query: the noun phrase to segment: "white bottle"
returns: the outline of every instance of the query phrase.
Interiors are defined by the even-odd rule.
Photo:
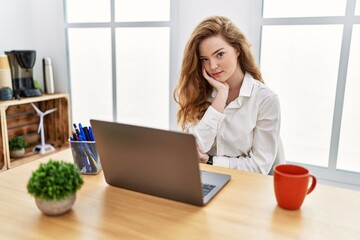
[[[54,94],[55,90],[54,89],[54,84],[53,75],[52,62],[50,57],[45,57],[47,58],[43,58],[43,66],[44,84],[45,92],[48,94]]]

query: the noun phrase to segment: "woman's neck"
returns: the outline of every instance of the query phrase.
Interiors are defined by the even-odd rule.
[[[226,82],[228,83],[229,87],[229,93],[227,101],[227,105],[229,103],[238,97],[243,82],[244,76],[244,74],[241,69],[239,64],[234,73]]]

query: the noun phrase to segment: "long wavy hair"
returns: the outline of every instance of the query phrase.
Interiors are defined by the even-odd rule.
[[[211,103],[207,101],[212,92],[212,87],[202,75],[202,65],[199,58],[199,52],[198,47],[201,42],[205,39],[213,36],[220,35],[224,38],[229,45],[240,51],[238,62],[242,71],[250,73],[254,79],[263,82],[260,70],[255,60],[251,51],[251,45],[248,41],[245,36],[231,20],[222,16],[213,16],[205,19],[197,25],[193,31],[184,51],[180,76],[179,81],[174,91],[173,96],[179,107],[177,115],[177,123],[181,125],[182,129],[185,129],[188,123],[195,123],[200,120]]]

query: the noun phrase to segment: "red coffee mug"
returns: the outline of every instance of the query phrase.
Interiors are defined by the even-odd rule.
[[[274,186],[275,194],[278,205],[282,208],[290,210],[299,210],[305,198],[305,196],[313,191],[316,185],[317,181],[316,177],[309,173],[309,171],[305,168],[300,166],[289,164],[280,164],[275,167],[274,172]],[[310,177],[312,181],[310,188],[308,187]]]

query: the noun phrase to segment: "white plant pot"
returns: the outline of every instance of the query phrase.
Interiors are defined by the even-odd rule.
[[[45,214],[54,216],[63,214],[67,212],[71,209],[75,202],[76,198],[76,194],[73,195],[69,197],[69,198],[58,201],[46,200],[35,198],[36,204],[39,209]]]
[[[25,148],[21,148],[23,149],[15,150],[10,151],[10,157],[12,158],[16,158],[23,157],[25,154]]]

